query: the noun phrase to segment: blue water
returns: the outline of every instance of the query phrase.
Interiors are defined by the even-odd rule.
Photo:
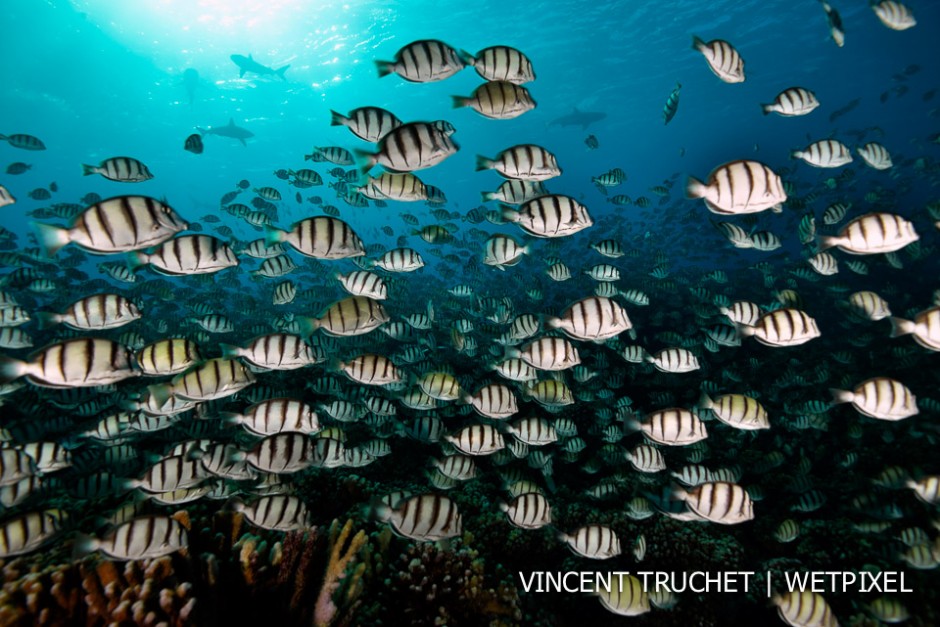
[[[448,210],[465,215],[503,181],[495,172],[474,172],[476,154],[492,157],[513,144],[535,143],[555,154],[564,175],[545,183],[553,193],[572,195],[588,207],[596,227],[562,242],[535,241],[531,256],[505,274],[478,266],[484,238],[459,219],[461,244],[441,253],[470,251],[468,269],[425,253],[427,284],[417,275],[404,276],[405,297],[389,306],[396,317],[423,311],[426,300],[445,301],[444,288],[469,282],[482,294],[517,297],[521,311],[556,312],[594,287],[584,276],[562,285],[546,279],[543,258],[561,253],[574,273],[605,260],[588,249],[587,244],[611,236],[641,253],[618,261],[625,287],[642,287],[651,294],[652,307],[630,312],[650,350],[668,345],[650,338],[663,331],[691,334],[699,323],[685,294],[691,284],[765,304],[774,299],[753,264],[769,260],[781,290],[803,259],[795,229],[802,213],[814,211],[819,229],[824,208],[839,199],[854,202],[852,217],[876,206],[913,220],[927,254],[893,271],[879,258],[868,279],[843,270],[828,283],[800,284],[824,333],[820,342],[782,355],[746,340],[743,348],[716,357],[699,349],[701,361],[714,361],[707,377],[720,381],[726,369],[748,377],[733,391],[760,390],[795,372],[813,382],[818,364],[829,364],[829,380],[768,401],[779,415],[785,402],[827,399],[826,387],[845,387],[876,375],[903,377],[920,398],[937,398],[936,353],[919,352],[904,363],[890,347],[914,345],[910,338],[888,341],[886,323],[861,329],[844,325],[829,285],[888,291],[897,316],[928,308],[940,274],[937,232],[924,207],[937,199],[940,117],[940,67],[940,4],[929,0],[907,0],[919,24],[903,33],[887,29],[863,0],[836,0],[847,35],[843,49],[832,43],[820,3],[810,0],[557,2],[482,1],[468,2],[371,2],[172,0],[8,0],[3,3],[0,134],[26,133],[43,139],[48,150],[27,153],[0,142],[0,171],[16,160],[33,166],[23,175],[0,174],[0,181],[19,201],[0,210],[2,226],[17,234],[20,247],[30,246],[30,213],[53,202],[74,202],[91,191],[107,197],[132,192],[164,199],[191,223],[208,214],[219,215],[242,242],[262,235],[219,210],[219,199],[241,180],[281,189],[278,227],[320,212],[313,204],[294,202],[294,191],[336,205],[365,243],[393,248],[401,234],[420,251],[431,251],[399,216],[411,212],[423,226],[437,222],[424,202],[352,209],[325,186],[295,190],[274,175],[275,170],[313,167],[324,176],[334,166],[303,161],[316,145],[371,150],[344,127],[330,127],[330,109],[344,113],[367,104],[388,109],[404,121],[447,119],[457,128],[458,154],[418,175],[445,192]],[[714,444],[715,463],[736,464],[738,454],[786,451],[789,470],[801,451],[820,451],[813,475],[839,509],[822,511],[819,520],[862,521],[847,505],[884,466],[914,460],[911,472],[936,473],[938,468],[927,443],[938,418],[934,408],[922,408],[917,426],[865,423],[865,446],[857,445],[865,471],[827,483],[836,460],[857,449],[840,422],[829,435],[791,430],[763,435],[749,450],[750,440]],[[527,86],[538,107],[513,120],[488,120],[468,108],[453,110],[451,95],[469,95],[482,81],[471,68],[439,83],[414,84],[392,75],[379,79],[375,65],[416,39],[439,39],[471,53],[496,44],[518,47],[531,59],[538,79]],[[688,175],[703,179],[718,165],[736,159],[756,159],[781,172],[798,197],[819,194],[803,208],[759,216],[752,224],[780,235],[785,247],[774,253],[734,250],[713,227],[703,202],[682,197]],[[883,173],[867,168],[856,154],[853,179],[831,192],[823,182],[843,171],[816,169],[789,157],[790,151],[831,136],[854,148],[873,140],[890,150],[895,167]],[[758,531],[740,532],[754,568],[779,554],[806,558],[773,544],[770,535],[795,498],[779,480],[764,487],[767,499],[757,505]],[[745,59],[746,83],[720,82],[691,45],[692,35],[729,40]],[[147,164],[155,178],[133,186],[81,175],[81,166],[115,156],[131,156]],[[822,106],[805,117],[763,116],[760,106],[793,85],[813,90]],[[662,380],[638,374],[608,350],[612,373],[629,377],[622,389],[650,411]],[[627,172],[627,182],[608,193],[650,198],[650,208],[613,207],[590,180],[616,166]],[[230,120],[255,134],[245,145],[226,137],[206,136],[203,155],[183,151],[183,141],[198,128],[223,126]],[[850,537],[864,560],[903,569],[896,541]],[[648,276],[660,251],[683,277],[681,298],[660,293]],[[921,611],[918,624],[931,625],[929,594],[937,578],[931,572],[916,580],[918,593],[902,599]],[[272,69],[290,64],[283,81],[273,76],[239,75],[232,54],[248,55]],[[938,513],[905,494],[905,523],[928,528]],[[491,343],[487,337],[473,363],[460,356],[454,362],[482,386]],[[551,124],[576,108],[607,115],[587,128]],[[556,473],[571,472],[567,505],[596,480],[556,463]],[[662,387],[692,405],[703,377]],[[678,114],[664,126],[662,107],[678,80],[682,85]],[[837,595],[840,620],[874,597]],[[51,201],[32,201],[26,194],[54,182],[59,186]],[[482,224],[476,228],[524,239],[518,226]],[[828,355],[848,349],[863,357],[843,369]],[[720,287],[701,278],[715,269],[729,272],[730,283]],[[537,284],[544,291],[544,303],[525,302],[521,291]],[[665,202],[649,189],[668,180],[675,182]],[[183,78],[187,69],[199,73],[191,101]],[[847,341],[872,332],[869,345],[854,349]],[[340,293],[332,286],[314,304],[324,306]],[[722,600],[722,617],[733,616],[736,599]],[[829,116],[856,99],[860,104],[835,120]],[[836,420],[859,420],[854,411],[842,407]],[[601,147],[590,152],[583,141],[595,134]],[[565,600],[569,620],[583,607]],[[556,541],[549,549],[566,558],[568,549]],[[73,284],[66,303],[85,294]],[[254,292],[269,299],[270,281]],[[348,261],[328,267],[354,270]],[[635,534],[623,538],[625,554]]]

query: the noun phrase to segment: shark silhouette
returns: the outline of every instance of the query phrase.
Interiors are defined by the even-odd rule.
[[[197,127],[197,129],[201,135],[214,135],[238,139],[243,145],[247,146],[246,139],[254,136],[254,134],[246,129],[239,127],[235,125],[233,119],[230,118],[228,125],[219,127],[212,127],[208,129]]]
[[[557,118],[549,122],[549,126],[555,125],[566,126],[576,126],[580,125],[584,130],[590,125],[606,118],[608,114],[601,112],[582,112],[577,107],[573,107],[572,113]]]
[[[260,75],[265,75],[272,74],[278,76],[282,80],[286,80],[284,74],[290,66],[289,64],[275,70],[275,69],[261,64],[254,60],[250,53],[247,57],[235,54],[230,57],[233,62],[240,68],[239,78],[243,77],[248,71]]]

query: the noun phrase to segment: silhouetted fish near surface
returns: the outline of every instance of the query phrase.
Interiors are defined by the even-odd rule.
[[[583,112],[574,106],[572,113],[554,119],[549,122],[549,126],[559,125],[560,126],[581,126],[584,130],[589,126],[606,118],[607,114],[603,112]]]
[[[234,124],[234,120],[230,118],[228,125],[219,127],[211,127],[208,129],[197,127],[197,129],[202,136],[210,135],[214,135],[236,139],[240,141],[243,145],[247,146],[246,139],[254,137],[254,134],[246,129],[239,127]]]
[[[261,64],[254,60],[250,53],[247,57],[235,54],[230,56],[231,60],[239,67],[239,77],[242,78],[248,71],[262,76],[270,74],[278,76],[282,80],[286,80],[285,73],[290,66],[289,64],[276,69]]]
[[[861,98],[855,98],[843,107],[833,112],[829,117],[829,122],[831,123],[853,110],[858,106],[861,101]]]

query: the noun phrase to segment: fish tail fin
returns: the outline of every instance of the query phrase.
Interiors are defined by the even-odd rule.
[[[378,155],[374,153],[370,153],[359,149],[355,149],[354,153],[357,159],[361,173],[365,174],[377,164],[378,160]]]
[[[394,70],[395,63],[387,61],[375,61],[378,72],[380,78],[391,74]]]
[[[285,74],[286,70],[290,67],[290,64],[289,64],[275,70],[275,74],[282,80],[286,80]]]
[[[817,251],[821,252],[831,248],[838,243],[839,238],[834,236],[820,236],[816,238]]]
[[[476,160],[476,171],[480,171],[494,168],[493,167],[495,162],[491,159],[481,155],[477,155]],[[488,194],[484,193],[484,197]],[[484,198],[485,200],[489,200],[488,198]]]
[[[79,560],[97,550],[99,546],[99,541],[92,536],[84,534],[78,534],[73,543],[73,560]]]
[[[692,176],[689,176],[686,186],[686,198],[703,198],[706,192],[707,187],[703,182]]]
[[[39,223],[32,223],[38,238],[48,257],[53,257],[59,249],[68,244],[70,240],[69,230],[51,225]]]
[[[458,57],[462,60],[465,65],[473,67],[476,62],[476,58],[470,53],[465,50],[458,50]]]
[[[126,265],[131,272],[142,266],[146,265],[149,261],[147,254],[139,251],[132,251],[127,254],[126,261]]]
[[[265,242],[268,246],[285,241],[288,234],[287,232],[270,225],[265,225]]]
[[[500,204],[500,208],[501,216],[504,220],[515,223],[520,220],[520,212],[507,205]]]
[[[460,108],[468,106],[470,99],[466,97],[460,96],[452,96],[452,108]]]
[[[294,319],[299,323],[300,335],[305,338],[310,336],[320,327],[321,323],[317,318],[309,317],[298,317]]]
[[[773,106],[775,106],[771,103],[772,104],[761,104],[762,112],[765,116],[769,114],[773,111]]]
[[[705,47],[705,43],[702,39],[695,35],[693,35],[692,42],[692,49],[698,51]]]
[[[802,150],[791,150],[790,155],[791,159],[796,159],[801,158],[804,154]]]
[[[849,403],[853,401],[855,396],[854,393],[855,392],[830,388],[829,391],[832,397],[832,402],[835,404]]]
[[[222,357],[225,359],[234,359],[238,357],[243,353],[243,349],[240,347],[232,344],[220,343],[219,346],[222,352]]]
[[[916,329],[916,324],[915,322],[895,317],[890,317],[889,320],[891,324],[891,330],[890,337],[893,338],[914,333]]]
[[[62,316],[53,312],[37,312],[35,315],[38,321],[40,330],[45,330],[61,323],[62,321]]]
[[[481,195],[483,202],[487,202],[494,199],[495,193],[493,192],[482,192]]]
[[[85,164],[82,165],[83,176],[87,176],[95,174],[98,168],[97,166]]]
[[[334,110],[331,110],[331,126],[339,126],[344,125],[349,119],[348,117]]]
[[[148,391],[149,393],[156,403],[157,407],[162,407],[172,398],[172,386],[169,384],[156,384],[148,386]]]
[[[26,374],[29,365],[25,362],[7,357],[0,356],[0,383],[7,383],[16,379]]]
[[[708,410],[712,409],[715,405],[713,400],[707,393],[703,391],[699,399],[697,406],[699,408]]]

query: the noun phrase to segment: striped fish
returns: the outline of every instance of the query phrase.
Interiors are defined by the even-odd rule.
[[[824,0],[820,2],[827,16],[827,20],[831,36],[838,47],[844,47],[845,34],[840,14]]]
[[[789,592],[774,595],[771,600],[777,608],[781,620],[792,627],[838,627],[839,623],[826,602],[823,596],[815,592],[794,590]]]
[[[891,316],[891,311],[887,302],[879,295],[872,291],[859,291],[850,295],[848,299],[848,303],[855,311],[869,320],[874,321],[880,320]]]
[[[519,441],[531,446],[542,446],[554,442],[558,440],[558,435],[552,423],[545,418],[535,417],[530,417],[518,420],[507,427],[506,431],[511,434]]]
[[[32,338],[20,329],[7,327],[2,327],[0,330],[0,347],[10,349],[18,349],[32,347],[33,343]],[[0,320],[3,316],[3,312],[0,310]]]
[[[622,257],[625,253],[621,245],[618,241],[611,239],[605,239],[590,245],[591,248],[603,256],[611,258],[617,258]]]
[[[450,443],[461,452],[467,455],[489,455],[497,452],[505,447],[504,439],[497,429],[491,425],[473,424],[453,434],[444,435],[443,439]]]
[[[174,518],[167,516],[152,515],[139,517],[118,526],[104,538],[99,540],[88,536],[79,537],[75,543],[75,552],[79,555],[99,551],[116,560],[122,561],[152,559],[171,554],[188,546],[188,533],[186,528]]]
[[[760,343],[774,347],[783,347],[800,345],[820,336],[819,330],[815,320],[804,312],[794,308],[782,308],[763,315],[757,320],[753,326],[742,325],[739,330],[742,336],[747,337],[754,336]]]
[[[32,552],[56,537],[65,527],[67,520],[67,513],[59,509],[48,509],[17,515],[4,521],[0,526],[0,555],[3,559]]]
[[[191,488],[203,482],[209,476],[203,465],[197,458],[181,455],[174,455],[154,463],[139,479],[126,482],[128,487],[139,488],[154,493],[170,492],[175,490]]]
[[[717,481],[702,484],[689,490],[677,489],[673,495],[678,499],[685,502],[689,509],[702,518],[709,521],[721,524],[738,524],[753,519],[754,515],[752,502],[746,490],[739,485],[727,482]]]
[[[46,146],[44,144],[39,138],[26,134],[16,134],[6,135],[0,134],[0,141],[6,141],[13,147],[21,149],[34,151],[45,150]]]
[[[283,281],[276,286],[272,298],[272,304],[277,305],[283,305],[293,303],[297,293],[296,286],[290,281]]]
[[[619,269],[609,264],[598,264],[582,271],[593,279],[600,282],[612,282],[617,281],[621,278]]]
[[[791,158],[798,158],[812,166],[822,168],[831,168],[840,167],[853,161],[850,151],[842,142],[832,139],[818,141],[801,150],[791,151]]]
[[[891,168],[893,165],[890,155],[885,147],[875,142],[870,142],[856,149],[858,153],[866,164],[870,167],[877,170],[883,170]]]
[[[485,117],[492,119],[513,119],[536,107],[536,103],[526,88],[512,82],[504,81],[488,81],[477,87],[469,97],[457,96],[452,97],[454,108],[469,107]]]
[[[908,7],[901,3],[894,0],[886,0],[876,1],[872,0],[871,6],[876,15],[885,26],[893,30],[902,31],[913,27],[917,23],[912,13]]]
[[[502,271],[507,267],[513,266],[519,263],[524,255],[529,252],[529,247],[519,245],[515,240],[510,237],[502,235],[493,235],[484,243],[483,264],[494,267]]]
[[[514,381],[524,382],[537,380],[538,377],[537,370],[521,359],[508,359],[494,365],[492,369],[504,378]]]
[[[393,113],[381,108],[368,106],[355,109],[346,116],[331,110],[331,126],[345,126],[358,137],[369,142],[378,142],[391,131],[403,124]]]
[[[66,229],[44,224],[35,224],[40,241],[48,256],[52,256],[65,245],[73,243],[91,252],[100,253],[126,252],[158,245],[189,226],[171,207],[150,197],[142,196],[119,196],[96,203],[84,210],[72,223],[71,227]]]
[[[450,455],[440,460],[433,460],[432,465],[447,477],[461,481],[469,480],[475,477],[477,468],[472,458],[464,455]]]
[[[299,336],[281,333],[274,333],[261,336],[254,339],[244,348],[227,344],[220,344],[223,358],[228,359],[243,358],[257,367],[269,370],[292,370],[323,362],[325,358]]]
[[[646,361],[653,364],[656,369],[662,372],[675,373],[685,373],[694,371],[699,369],[700,365],[695,354],[687,349],[681,348],[666,348],[652,355],[647,356]]]
[[[199,318],[190,319],[207,332],[224,334],[233,332],[235,330],[234,323],[228,317],[221,314],[209,314]]]
[[[497,419],[507,419],[519,411],[516,397],[510,388],[501,384],[487,384],[476,391],[473,396],[468,395],[464,397],[464,401],[469,402],[478,413],[486,417]]]
[[[97,294],[80,300],[70,305],[64,313],[60,314],[48,312],[41,312],[36,315],[40,325],[41,330],[61,323],[71,328],[79,330],[103,330],[117,328],[141,318],[141,313],[133,302],[117,294]],[[10,310],[2,310],[0,314],[4,313]]]
[[[132,369],[132,357],[129,351],[119,344],[110,340],[97,338],[80,338],[52,344],[33,354],[29,363],[5,357],[0,357],[0,383],[5,383],[24,376],[34,385],[57,388],[96,387],[111,384],[141,374]]]
[[[380,386],[394,384],[402,381],[402,374],[391,360],[381,355],[375,354],[364,354],[347,361],[338,361],[335,367],[352,380],[363,385],[376,385]]]
[[[737,50],[727,41],[717,39],[706,43],[697,36],[693,36],[693,49],[703,54],[712,72],[726,83],[739,83],[745,81],[744,62]]]
[[[624,308],[610,298],[598,296],[592,296],[576,302],[563,311],[560,317],[556,318],[552,317],[546,318],[545,323],[546,327],[552,329],[560,329],[573,338],[600,343],[621,333],[632,329],[632,325]],[[540,367],[534,363],[530,362],[534,367]]]
[[[603,606],[612,613],[623,616],[637,616],[647,613],[651,610],[650,603],[655,591],[647,591],[643,582],[633,575],[618,573],[610,577],[611,584],[609,589],[600,586],[595,592]]]
[[[891,421],[906,419],[919,413],[915,397],[908,388],[898,381],[885,377],[875,377],[860,384],[851,391],[830,389],[834,403],[850,403],[861,413],[872,418]]]
[[[387,252],[374,262],[374,266],[390,272],[412,272],[424,267],[425,264],[423,259],[417,251],[411,248],[397,248]]]
[[[380,302],[361,296],[351,296],[335,303],[326,309],[319,318],[305,317],[298,317],[304,336],[308,336],[318,329],[322,329],[328,335],[341,337],[361,335],[372,331],[381,326],[390,319]]]
[[[552,523],[551,507],[547,499],[541,493],[525,493],[516,497],[509,503],[500,503],[500,510],[504,512],[513,526],[524,529],[537,529]]]
[[[356,257],[365,255],[364,245],[359,237],[348,224],[339,219],[327,216],[317,216],[294,223],[289,231],[284,231],[268,226],[266,234],[266,242],[269,246],[281,242],[286,242],[303,255],[319,259],[340,259]]]
[[[289,474],[303,470],[311,466],[314,462],[314,454],[315,440],[302,433],[287,432],[268,436],[263,439],[248,452],[235,450],[230,451],[229,459],[233,462],[242,461],[247,461],[249,465],[263,472],[277,474]]]
[[[866,214],[851,220],[836,236],[820,237],[819,242],[819,250],[825,250],[834,246],[844,251],[853,254],[874,254],[894,252],[918,240],[919,236],[916,232],[911,222],[895,214],[875,212]]]
[[[561,195],[547,195],[525,202],[518,210],[502,205],[501,215],[506,220],[517,224],[530,234],[537,237],[548,238],[569,236],[593,225],[593,221],[586,208],[573,198]]]
[[[457,380],[453,375],[443,372],[429,372],[422,376],[417,383],[421,390],[430,397],[438,400],[449,401],[460,399],[463,395]]]
[[[401,126],[391,131],[380,140],[377,153],[357,152],[363,159],[362,171],[366,172],[377,164],[382,166],[387,170],[395,172],[409,172],[434,166],[456,153],[460,147],[451,139],[450,133],[441,130],[441,123],[412,122]]]
[[[540,180],[532,180],[510,179],[502,183],[495,192],[482,192],[482,198],[484,202],[492,200],[500,201],[510,205],[518,205],[548,193],[548,192]],[[486,158],[478,156],[478,163],[477,165],[478,171],[481,167],[480,160]],[[536,174],[536,176],[541,176],[541,174]]]
[[[904,485],[914,491],[917,498],[930,505],[935,505],[940,502],[940,475],[931,475],[923,477],[919,480],[908,479]]]
[[[801,87],[791,87],[780,92],[771,104],[761,104],[763,114],[766,115],[773,112],[785,117],[790,117],[806,115],[816,109],[820,104],[813,92]]]
[[[373,273],[366,271],[354,271],[345,275],[337,273],[336,277],[347,292],[354,296],[361,296],[370,298],[376,300],[385,300],[387,297],[387,287],[383,278]]]
[[[394,532],[403,537],[419,541],[437,541],[459,536],[462,532],[462,519],[456,504],[449,498],[435,494],[423,494],[401,499],[394,504],[382,503],[375,508],[376,517],[381,521],[390,523]]]
[[[377,177],[368,177],[365,184],[358,189],[365,196],[372,199],[388,199],[406,202],[414,202],[428,199],[428,188],[418,177],[409,172],[398,173],[384,172]]]
[[[890,318],[892,326],[891,337],[912,334],[916,342],[925,348],[935,351],[940,351],[940,306],[927,309],[917,314],[912,321],[894,317]]]
[[[573,552],[578,555],[592,559],[608,559],[620,555],[622,551],[619,539],[614,530],[607,526],[596,524],[588,524],[577,529],[570,534],[559,533],[559,539],[567,543]]]
[[[22,480],[34,475],[37,471],[36,463],[30,455],[23,451],[13,448],[0,448],[0,487],[16,484]]]
[[[137,363],[144,375],[157,376],[171,375],[181,373],[202,359],[196,344],[188,339],[178,338],[167,338],[153,343],[146,346],[137,353]]]
[[[437,40],[418,40],[403,47],[395,54],[394,61],[375,61],[380,78],[394,72],[406,80],[412,82],[422,83],[443,80],[457,73],[465,67],[465,62],[457,52],[444,42]]]
[[[155,272],[169,276],[178,276],[215,273],[227,268],[237,266],[239,262],[231,248],[223,241],[207,235],[187,235],[174,238],[162,244],[150,253],[138,252],[128,252],[129,265],[132,269],[149,263]]]
[[[787,200],[787,194],[779,176],[768,167],[756,161],[740,160],[721,165],[710,173],[707,184],[693,177],[689,177],[686,189],[687,198],[703,198],[707,207],[711,212],[719,214],[744,214],[757,213],[770,209],[778,213],[782,211],[782,203]]]
[[[550,379],[533,384],[529,384],[523,389],[524,395],[534,400],[545,407],[554,408],[570,405],[574,403],[574,398],[572,390],[562,381]]]
[[[675,87],[668,97],[663,109],[664,125],[667,125],[673,119],[677,112],[679,104],[679,100],[681,87],[681,83],[677,82]]]
[[[557,164],[556,157],[546,149],[534,144],[519,144],[503,150],[493,159],[477,155],[476,171],[492,169],[508,179],[536,182],[543,181],[560,175],[562,171]],[[510,204],[518,204],[544,194],[544,187],[521,187],[516,190],[508,187],[509,194],[515,202]],[[497,194],[484,194],[484,200],[504,200]],[[499,188],[502,190],[505,184]]]
[[[643,444],[626,453],[626,459],[633,465],[636,470],[646,473],[655,473],[666,469],[666,464],[662,453],[657,449],[649,445]]]
[[[823,215],[823,223],[826,225],[832,225],[841,221],[851,207],[853,203],[843,202],[838,202],[828,206]]]
[[[249,505],[237,498],[231,500],[228,505],[233,511],[240,512],[255,526],[274,531],[300,531],[311,527],[311,517],[303,501],[297,497],[286,495],[263,496]]]
[[[520,349],[512,349],[507,351],[507,355],[511,358],[520,358],[526,363],[537,369],[545,371],[554,371],[565,370],[581,363],[580,357],[577,348],[566,339],[558,337],[546,337],[531,341]]]
[[[113,157],[103,161],[97,166],[82,164],[83,176],[99,174],[105,178],[113,181],[134,183],[148,180],[154,177],[145,164],[136,159],[128,157]]]
[[[719,420],[737,429],[750,430],[769,429],[770,427],[767,411],[758,401],[745,395],[737,394],[728,394],[719,396],[714,399],[703,393],[698,404],[699,408],[712,411]]]
[[[228,397],[234,394],[255,382],[255,377],[245,366],[236,360],[221,358],[209,359],[198,367],[177,376],[168,384],[152,385],[147,389],[161,407],[169,398],[193,401],[205,401]]]
[[[318,163],[327,162],[342,166],[347,166],[354,165],[355,160],[352,154],[345,148],[338,146],[326,146],[324,147],[315,147],[310,155],[305,155],[305,161],[310,160]],[[280,195],[276,198],[269,198],[269,200],[280,200]]]
[[[839,270],[838,265],[838,261],[830,254],[826,252],[820,252],[806,260],[814,271],[821,275],[828,276],[836,274]]]
[[[505,81],[510,83],[519,84],[534,81],[536,77],[530,61],[526,55],[517,49],[501,45],[489,47],[479,51],[476,55],[471,55],[465,51],[461,51],[461,56],[466,65],[473,67],[479,75],[487,81]]]
[[[704,423],[689,410],[682,408],[671,408],[653,412],[645,416],[642,422],[635,419],[629,419],[625,421],[625,426],[630,429],[639,430],[649,439],[660,444],[671,446],[686,446],[706,439],[708,434]]]

